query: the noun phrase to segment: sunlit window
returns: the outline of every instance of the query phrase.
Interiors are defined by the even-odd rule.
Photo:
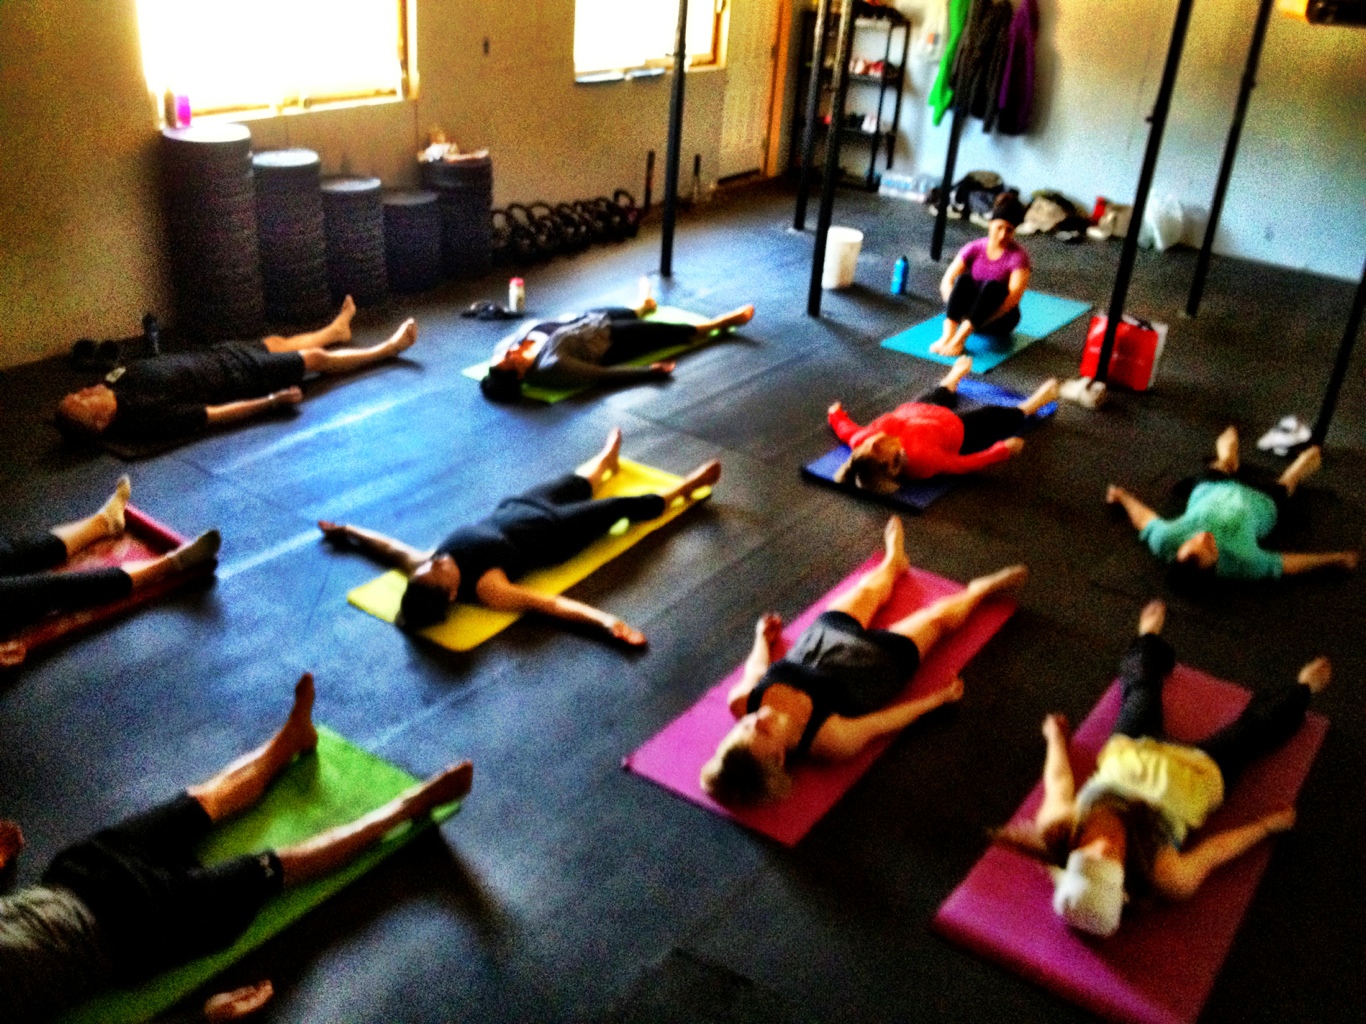
[[[575,0],[574,70],[579,74],[659,66],[671,62],[675,46],[678,14],[678,0]],[[686,48],[688,66],[717,63],[719,57],[720,11],[725,0],[689,0]]]
[[[137,0],[145,72],[151,91],[188,96],[194,114],[261,109],[299,109],[322,103],[409,95],[412,86],[411,3],[406,0]]]

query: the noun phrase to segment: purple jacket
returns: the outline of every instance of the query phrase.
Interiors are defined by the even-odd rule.
[[[1039,16],[1036,0],[1022,0],[1011,23],[1006,43],[1007,53],[999,98],[1000,111],[997,126],[999,132],[1011,135],[1023,134],[1028,130],[1031,115],[1034,85],[1034,55]]]

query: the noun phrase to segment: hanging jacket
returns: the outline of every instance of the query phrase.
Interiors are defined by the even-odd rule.
[[[972,0],[949,0],[948,32],[937,76],[929,94],[928,103],[932,111],[932,123],[937,127],[954,101],[953,76],[956,52],[972,5]]]
[[[1035,48],[1039,19],[1039,13],[1036,0],[1023,0],[1011,23],[1006,44],[1006,62],[998,100],[1000,112],[997,129],[1003,134],[1018,135],[1028,131],[1032,110]]]
[[[981,88],[974,94],[972,112],[983,120],[983,132],[990,132],[996,125],[999,113],[999,98],[1009,54],[1008,38],[1015,11],[1007,0],[992,5],[991,35],[984,43],[985,72],[981,80]]]

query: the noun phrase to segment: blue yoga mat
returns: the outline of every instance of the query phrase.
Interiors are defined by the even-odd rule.
[[[922,512],[954,487],[958,480],[957,476],[945,475],[907,483],[890,495],[876,495],[834,483],[834,474],[850,455],[850,448],[842,444],[803,467],[802,472],[806,477],[862,496],[884,501],[900,508]],[[957,388],[960,398],[969,400],[969,404],[984,405],[1014,406],[1023,400],[1024,396],[983,381],[964,379]],[[1054,402],[1040,408],[1025,424],[1028,430],[1056,412],[1058,403]]]
[[[1027,290],[1020,302],[1021,322],[1009,340],[976,334],[969,335],[964,351],[973,357],[973,372],[986,373],[1040,339],[1078,318],[1091,309],[1088,304],[1079,301]],[[957,358],[929,352],[929,346],[938,340],[943,330],[944,314],[916,325],[882,342],[882,347],[950,366]]]

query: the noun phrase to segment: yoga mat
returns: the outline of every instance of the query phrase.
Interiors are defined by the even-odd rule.
[[[939,910],[932,925],[941,934],[1091,1012],[1113,1021],[1167,1024],[1194,1022],[1207,998],[1271,855],[1271,842],[1265,842],[1214,872],[1190,901],[1146,904],[1136,911],[1127,911],[1118,934],[1105,940],[1070,930],[1052,911],[1052,881],[1044,866],[1019,851],[993,844]],[[1201,832],[1207,834],[1245,823],[1273,810],[1293,804],[1327,731],[1327,718],[1312,712],[1301,730],[1282,748],[1251,766]],[[1187,742],[1203,739],[1236,717],[1251,696],[1247,690],[1179,664],[1165,686],[1164,705],[1168,734]],[[1088,777],[1118,715],[1121,689],[1114,683],[1072,738],[1071,759],[1078,786]],[[1016,813],[1015,822],[1030,822],[1043,796],[1040,782]]]
[[[743,662],[695,704],[622,762],[625,768],[702,807],[734,820],[787,846],[794,846],[868,769],[896,737],[885,737],[872,743],[853,759],[829,764],[807,759],[793,767],[791,795],[779,802],[749,807],[728,808],[711,799],[700,787],[699,772],[735,721],[727,705],[727,694],[743,674]],[[915,698],[943,689],[1014,613],[1014,600],[997,596],[981,605],[961,628],[933,647],[897,702]],[[898,580],[890,600],[872,623],[883,628],[918,608],[963,589],[960,584],[917,568]],[[788,645],[835,600],[878,564],[882,556],[875,555],[787,626],[782,636]]]
[[[672,520],[711,493],[708,487],[696,498],[675,503],[659,518],[634,524],[619,533],[617,528],[563,564],[529,573],[518,582],[544,595],[557,595],[581,581],[597,569]],[[443,647],[455,651],[470,650],[505,629],[519,618],[521,613],[496,611],[476,605],[457,603],[444,623],[422,630],[421,635]],[[387,622],[394,623],[407,579],[401,572],[392,571],[348,593],[348,600],[352,605]],[[604,483],[597,497],[626,496],[661,492],[680,483],[677,476],[622,458],[619,472]]]
[[[842,444],[804,466],[801,471],[807,478],[836,487],[849,493],[886,503],[898,508],[922,512],[954,487],[958,479],[957,475],[945,475],[907,482],[894,493],[882,495],[835,483],[834,476],[850,455],[850,447]],[[981,380],[965,379],[959,383],[958,393],[969,401],[968,407],[984,405],[1013,406],[1024,400],[1024,396]],[[1042,407],[1026,421],[1026,431],[1057,412],[1057,401]]]
[[[324,830],[351,821],[388,802],[419,781],[397,767],[362,750],[321,725],[316,756],[300,757],[273,783],[263,800],[247,813],[216,829],[199,853],[206,864],[298,843]],[[245,933],[231,947],[169,971],[133,988],[114,990],[94,998],[61,1018],[62,1024],[136,1024],[160,1014],[378,864],[436,822],[444,821],[459,808],[459,802],[437,809],[430,818],[401,825],[351,863],[332,874],[289,889],[268,903]]]
[[[986,373],[1039,340],[1078,318],[1091,308],[1087,303],[1033,291],[1026,291],[1020,303],[1021,320],[1010,339],[1000,339],[973,333],[965,342],[965,352],[973,356],[973,372]],[[957,357],[945,356],[930,352],[929,346],[941,337],[945,316],[941,314],[882,341],[882,347],[946,365],[951,365]]]
[[[153,584],[112,603],[60,614],[52,614],[0,640],[0,671],[20,665],[31,652],[54,644],[60,640],[86,632],[103,622],[116,617],[179,588],[194,580],[212,576],[215,566],[211,563]],[[187,539],[129,504],[125,510],[126,531],[118,538],[107,538],[84,549],[57,571],[87,570],[114,567],[126,562],[154,558],[184,543]]]
[[[717,330],[707,337],[688,344],[663,348],[617,365],[632,366],[647,366],[652,363],[667,360],[696,348],[724,332]],[[564,389],[553,389],[524,385],[522,391],[524,398],[552,404],[590,389],[595,385],[586,385]],[[705,316],[678,307],[661,306],[643,319],[650,320],[658,319],[678,323],[699,324],[707,320]],[[490,362],[486,360],[462,370],[462,375],[476,381],[482,380],[487,374]]]

